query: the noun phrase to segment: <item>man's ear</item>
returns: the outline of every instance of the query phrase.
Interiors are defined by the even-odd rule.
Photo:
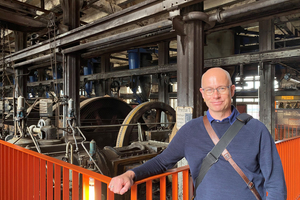
[[[203,97],[204,99],[203,90],[201,87],[199,90],[202,95],[202,99]]]
[[[203,90],[201,87],[199,90],[201,92],[202,96],[202,97],[205,103],[205,100]]]
[[[231,89],[230,87],[231,93],[231,97],[233,97],[235,93],[235,85],[231,85]]]

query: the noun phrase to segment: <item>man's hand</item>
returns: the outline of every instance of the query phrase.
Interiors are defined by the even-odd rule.
[[[129,171],[126,172],[120,175],[113,178],[112,179],[108,187],[113,192],[117,194],[121,194],[122,195],[126,192],[127,192],[130,187],[132,186],[134,181],[133,180],[135,176],[135,174],[134,172],[129,170]]]

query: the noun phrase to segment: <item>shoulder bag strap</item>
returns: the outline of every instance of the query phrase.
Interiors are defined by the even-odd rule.
[[[223,150],[222,155],[232,166],[242,178],[256,198],[257,200],[261,200],[261,198],[258,192],[255,187],[253,182],[250,181],[240,168],[235,162],[232,158],[230,154],[226,148]],[[220,141],[218,137],[216,134],[207,118],[206,116],[205,119],[203,119],[205,127],[215,145],[222,141],[223,136]],[[239,115],[236,121],[242,121],[246,117],[243,112],[243,114]],[[248,122],[252,117],[249,115],[247,115],[251,117],[249,120],[246,119]],[[234,125],[233,123],[232,127]],[[241,116],[242,115],[244,116]]]
[[[249,120],[247,116],[247,119],[242,118],[239,120],[235,120],[235,121],[228,129],[224,134],[221,139],[220,141],[216,134],[214,137],[213,135],[212,140],[214,141],[218,140],[219,142],[215,143],[215,145],[213,148],[207,155],[203,160],[201,166],[200,170],[195,182],[194,197],[196,196],[196,190],[199,185],[202,181],[204,177],[213,164],[217,162],[220,156],[224,150],[235,136],[245,123],[251,119],[251,117]],[[206,127],[206,123],[207,121],[210,126],[209,120],[208,122],[207,116],[203,117],[204,124],[210,136],[212,131],[214,132],[212,127]]]

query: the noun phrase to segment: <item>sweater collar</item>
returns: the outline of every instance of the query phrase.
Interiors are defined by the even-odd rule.
[[[227,120],[229,121],[231,125],[233,124],[236,119],[236,118],[239,114],[238,110],[232,105],[231,104],[231,109],[232,111],[230,116],[221,120],[222,121],[214,119],[211,115],[210,116],[209,109],[206,114],[207,114],[207,117],[210,123],[214,122],[212,121],[223,122]]]

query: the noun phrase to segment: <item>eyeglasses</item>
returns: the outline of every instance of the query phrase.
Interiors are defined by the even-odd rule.
[[[230,86],[230,85],[228,86],[221,86],[217,88],[202,88],[202,89],[206,95],[213,95],[216,89],[220,94],[225,94],[227,93]]]

